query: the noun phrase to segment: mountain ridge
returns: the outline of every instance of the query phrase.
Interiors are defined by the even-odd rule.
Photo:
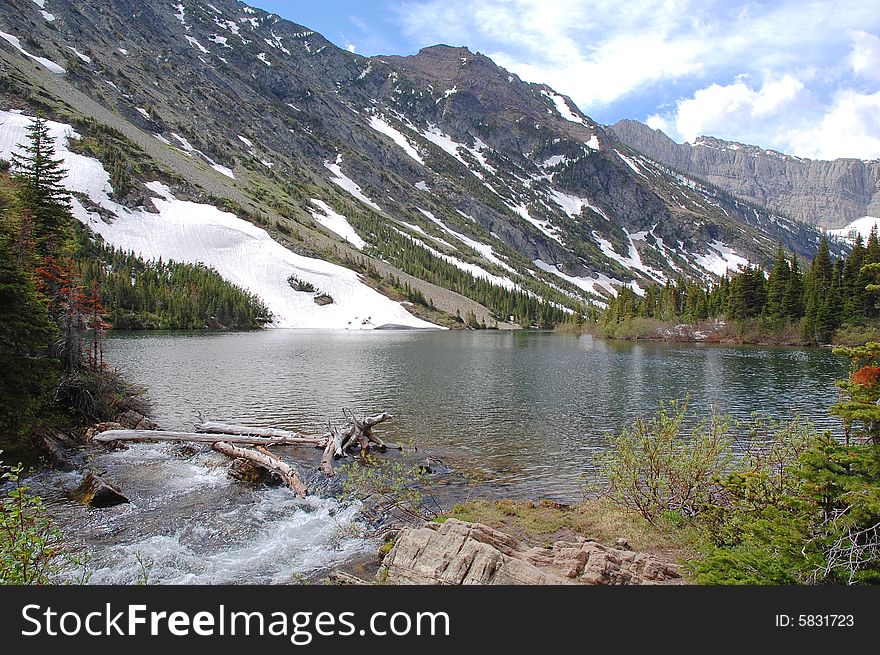
[[[685,173],[694,175],[739,196],[823,228],[841,228],[864,216],[880,216],[880,160],[863,160],[855,158],[839,158],[835,160],[813,160],[751,145],[705,136],[697,138],[694,144],[676,142],[660,130],[655,130],[637,121],[624,119],[609,127],[620,139],[632,147]]]
[[[46,0],[55,20],[44,20],[31,0],[11,0],[0,9],[0,32],[20,36],[25,55],[0,41],[1,101],[8,107],[40,109],[69,120],[99,142],[105,125],[120,135],[112,153],[98,143],[91,150],[112,173],[112,198],[131,208],[157,197],[142,184],[161,178],[180,199],[220,204],[260,225],[290,250],[413,284],[439,309],[454,315],[473,311],[483,322],[520,320],[508,309],[538,300],[570,312],[599,304],[620,286],[643,287],[679,276],[708,280],[748,261],[769,263],[778,241],[805,258],[814,252],[820,234],[804,225],[745,202],[635,152],[548,86],[525,83],[481,54],[450,46],[430,46],[411,56],[361,57],[338,48],[312,30],[233,0],[162,2],[95,0],[74,5]],[[66,71],[60,75],[33,59],[43,58]],[[527,309],[532,322],[538,321],[536,306]],[[136,162],[119,163],[119,150]]]

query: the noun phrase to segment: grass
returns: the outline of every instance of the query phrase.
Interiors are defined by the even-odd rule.
[[[549,501],[475,500],[455,505],[450,511],[438,517],[438,523],[453,517],[463,521],[482,523],[533,545],[549,545],[558,540],[569,540],[578,536],[611,545],[619,538],[625,538],[634,550],[653,553],[678,561],[688,560],[698,535],[688,526],[669,526],[654,527],[635,513],[625,510],[605,499],[598,498],[568,506]]]

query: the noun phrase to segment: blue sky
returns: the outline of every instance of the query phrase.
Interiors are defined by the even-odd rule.
[[[380,0],[373,2],[347,0],[249,0],[255,5],[316,30],[333,42],[363,55],[415,53],[422,47],[439,43],[469,46],[529,81],[543,82],[570,96],[587,115],[605,124],[624,118],[635,118],[663,130],[678,141],[691,141],[703,134],[759,145],[806,157],[830,159],[838,157],[880,158],[880,4],[874,0],[775,0],[770,2],[729,0]]]

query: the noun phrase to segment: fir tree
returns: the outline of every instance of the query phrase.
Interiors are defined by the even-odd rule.
[[[71,221],[69,195],[61,183],[66,174],[62,160],[56,157],[54,145],[45,120],[37,116],[27,129],[28,144],[19,144],[20,151],[12,154],[12,169],[17,183],[17,198],[20,208],[31,217],[32,237],[38,255],[58,254],[69,244]]]
[[[763,313],[772,324],[778,325],[784,321],[787,317],[785,309],[785,297],[791,275],[791,269],[786,254],[781,245],[778,245],[774,264],[767,283],[767,302]]]
[[[56,362],[48,354],[54,331],[45,306],[39,299],[30,276],[19,265],[8,234],[0,233],[0,449],[20,450],[25,431],[35,419],[42,406],[47,402],[55,381]]]

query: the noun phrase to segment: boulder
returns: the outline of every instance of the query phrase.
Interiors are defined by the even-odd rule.
[[[41,440],[42,450],[45,457],[49,464],[54,468],[65,471],[70,471],[75,470],[82,459],[77,452],[78,445],[69,437],[60,433],[52,433],[43,436]]]
[[[128,498],[118,489],[106,481],[98,475],[90,472],[83,480],[79,487],[73,492],[73,496],[80,502],[88,506],[95,508],[106,508],[130,502]]]
[[[578,583],[612,585],[652,584],[681,577],[675,566],[652,555],[604,546],[596,542],[579,539],[575,542],[558,541],[550,547],[525,548],[513,537],[482,524],[449,519],[441,524],[429,523],[417,528],[405,528],[398,535],[394,546],[383,560],[383,577],[392,584],[441,585],[477,584],[482,585],[549,585]]]
[[[158,427],[156,423],[138,412],[129,410],[117,416],[117,422],[125,427],[123,429],[140,430],[152,430]]]
[[[240,458],[233,461],[229,468],[228,473],[231,477],[245,483],[258,484],[265,484],[271,486],[278,486],[284,483],[277,474],[251,461]]]

